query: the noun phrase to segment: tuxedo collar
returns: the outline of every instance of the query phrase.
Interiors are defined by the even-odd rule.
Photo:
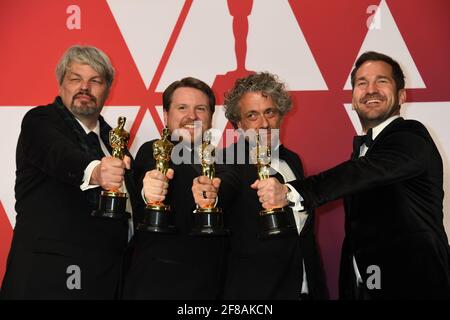
[[[402,117],[398,116],[394,117],[392,117],[387,120],[383,123],[372,129],[374,129],[373,134],[373,144],[376,144],[379,139],[389,133],[390,131],[395,130],[395,127],[401,122],[405,120]],[[378,127],[383,124],[385,125],[380,128],[379,128]],[[375,128],[379,129],[375,133]]]
[[[378,135],[387,127],[394,121],[401,117],[398,115],[394,115],[376,126],[372,128],[372,139],[375,140]]]
[[[75,117],[63,103],[62,99],[59,96],[55,98],[53,105],[65,123],[75,135],[80,145],[85,152],[89,153],[89,148],[85,140],[86,136],[86,132],[79,122]],[[103,117],[100,114],[98,118],[99,131],[99,135],[105,145],[110,153],[112,152],[109,142],[109,133],[112,128],[106,123]]]
[[[368,148],[365,154],[369,154],[373,148],[373,146],[377,144],[383,137],[396,128],[397,125],[405,119],[399,116],[395,116],[388,119],[384,122],[377,126],[373,128],[373,132],[372,134],[373,140],[371,144],[370,148]],[[357,159],[359,156],[359,149],[355,151],[355,139],[360,139],[363,137],[361,136],[356,136],[353,142],[353,146],[352,159]],[[375,129],[377,129],[376,131],[375,133]]]

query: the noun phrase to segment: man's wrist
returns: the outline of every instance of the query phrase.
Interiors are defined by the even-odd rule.
[[[286,194],[286,197],[290,199],[287,201],[293,202],[293,205],[289,205],[292,210],[295,211],[304,211],[304,207],[302,203],[304,200],[302,196],[300,194],[291,184],[287,183],[285,185],[287,186],[289,190],[289,194]]]
[[[292,207],[295,206],[295,201],[294,196],[290,188],[286,185],[285,184],[286,191],[285,196],[285,200],[287,204],[286,206]]]
[[[86,168],[84,172],[82,184],[80,185],[80,189],[83,191],[93,188],[97,187],[100,185],[99,184],[95,178],[95,174],[94,173],[95,169],[100,162],[99,160],[95,160],[91,162],[90,162],[88,166]]]

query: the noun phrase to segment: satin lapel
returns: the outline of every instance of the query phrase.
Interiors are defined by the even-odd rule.
[[[83,150],[87,153],[89,153],[89,148],[85,139],[86,134],[84,130],[75,118],[65,106],[64,106],[60,97],[57,97],[54,102],[52,106],[53,108],[62,119],[64,123],[68,129],[67,133],[74,137]]]
[[[280,159],[285,161],[288,165],[294,174],[297,180],[302,179],[299,167],[299,163],[296,160],[292,153],[287,150],[282,144],[280,147],[279,153]],[[296,227],[296,224],[294,216],[293,211],[290,207],[284,207],[284,210],[291,225],[295,227]]]
[[[403,121],[404,121],[404,119],[400,117],[391,122],[379,135],[375,138],[371,147],[367,150],[366,155],[369,154],[374,147],[377,143],[382,140],[385,135],[396,129],[396,126]],[[345,198],[346,210],[346,214],[351,214],[353,204],[354,200],[357,195],[350,195],[346,197]],[[353,160],[358,159],[359,155],[354,155],[352,152],[352,158]]]
[[[112,154],[112,149],[109,142],[109,135],[111,129],[112,131],[112,127],[107,123],[106,122],[102,116],[99,116],[100,130],[100,136],[109,153]]]
[[[370,148],[369,147],[366,153],[366,154],[370,154],[370,152],[377,143],[382,140],[384,136],[396,130],[396,128],[400,123],[404,121],[405,120],[401,117],[394,120],[381,131],[374,140]]]
[[[282,144],[280,147],[280,159],[285,161],[293,172],[297,180],[302,179],[301,173],[300,171],[299,164],[296,160],[292,153],[287,150]]]

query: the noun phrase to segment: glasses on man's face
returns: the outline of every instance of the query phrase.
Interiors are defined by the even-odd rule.
[[[263,117],[267,120],[274,118],[279,115],[279,111],[277,108],[273,107],[266,109],[263,113],[255,112],[257,111],[252,111],[248,112],[245,116],[246,119],[253,122],[253,121],[257,121],[261,119],[261,117]]]

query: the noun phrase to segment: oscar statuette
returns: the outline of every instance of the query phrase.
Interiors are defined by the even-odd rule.
[[[177,228],[171,223],[172,215],[170,206],[163,203],[163,201],[156,201],[152,202],[148,202],[145,209],[143,222],[138,224],[137,230],[155,233],[175,233]],[[169,168],[169,162],[171,158],[171,154],[174,144],[169,140],[170,131],[166,126],[163,130],[161,139],[154,142],[153,145],[153,156],[156,162],[156,169],[165,175]]]
[[[126,219],[130,217],[130,213],[126,212],[126,208],[127,194],[117,189],[113,189],[109,190],[103,190],[101,193],[98,209],[93,211],[91,215],[97,217],[104,217],[116,219]],[[130,136],[130,135],[124,128],[126,117],[118,117],[118,126],[110,131],[109,136],[109,142],[112,149],[112,156],[118,159],[123,160]]]
[[[194,211],[194,226],[190,234],[198,236],[208,235],[215,236],[219,236],[228,234],[228,231],[224,227],[223,216],[222,209],[215,206],[214,204],[208,206],[199,208]],[[204,134],[203,142],[200,146],[198,152],[202,167],[202,175],[207,177],[211,180],[215,178],[215,148],[211,143],[211,131],[207,130]]]
[[[295,230],[289,221],[286,213],[283,208],[270,208],[268,209],[264,209],[259,212],[259,227],[260,225],[258,236],[260,238],[268,238],[280,235],[280,236],[294,234]],[[267,143],[265,145],[261,145],[260,136],[259,131],[256,135],[256,146],[254,150],[252,150],[252,157],[257,167],[258,176],[259,180],[264,180],[270,178],[271,150]]]

